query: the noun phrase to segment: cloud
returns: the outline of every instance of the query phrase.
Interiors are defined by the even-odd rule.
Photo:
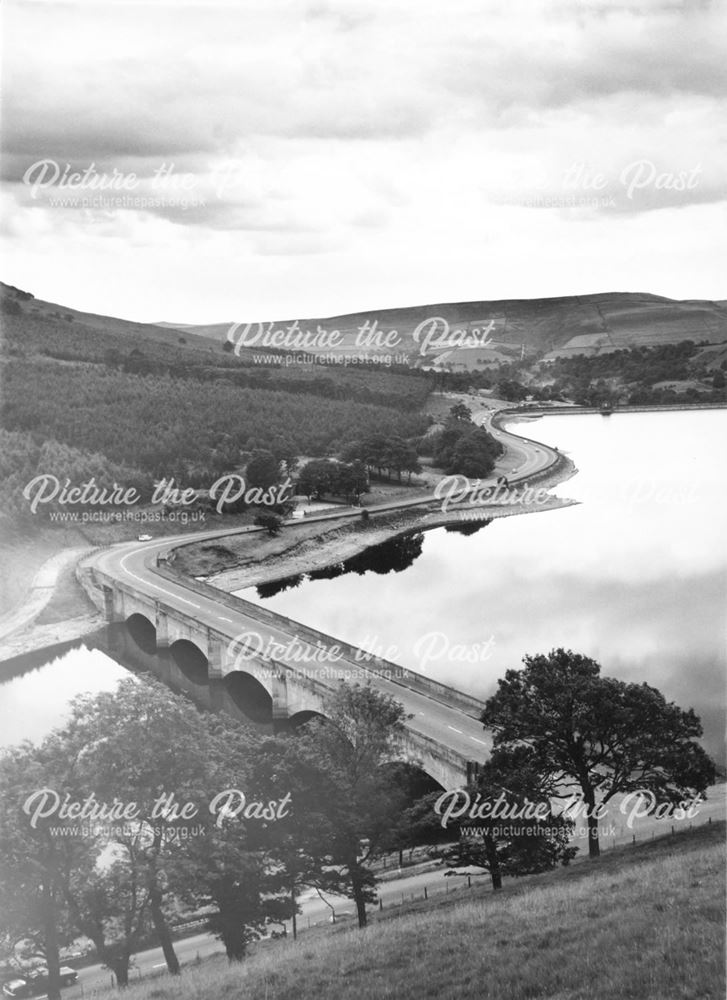
[[[535,281],[549,287],[544,270],[526,274],[519,264],[538,240],[564,248],[560,258],[575,287],[624,284],[615,249],[634,237],[624,229],[633,219],[653,219],[640,233],[653,258],[640,257],[632,278],[643,290],[669,289],[689,275],[694,258],[680,260],[700,212],[724,200],[727,150],[719,138],[727,106],[727,82],[719,42],[726,18],[718,4],[587,0],[520,0],[516,10],[505,0],[438,0],[423,7],[406,0],[308,0],[152,3],[11,4],[5,11],[5,92],[3,177],[14,218],[9,237],[16,260],[27,260],[42,229],[44,258],[68,257],[69,235],[76,231],[73,254],[101,243],[118,255],[126,244],[153,243],[162,260],[194,240],[214,256],[236,261],[238,249],[261,291],[260,311],[281,292],[269,269],[300,257],[301,282],[286,280],[285,289],[303,300],[337,298],[325,312],[360,302],[360,275],[367,274],[367,294],[408,301],[433,297],[501,297],[498,280],[511,288],[514,274],[527,295]],[[136,174],[138,202],[115,208],[51,205],[48,195],[32,198],[22,179],[33,164],[47,158],[72,172]],[[155,176],[168,167],[193,176],[195,201],[154,186]],[[630,163],[653,162],[656,178],[629,193],[620,176]],[[607,180],[598,206],[583,179],[567,181],[577,164]],[[680,249],[669,261],[652,256],[668,225],[676,227]],[[656,176],[693,171],[699,165],[697,182],[682,189],[657,185]],[[713,226],[703,253],[716,262],[719,236]],[[161,286],[150,287],[148,266],[138,277],[152,298]],[[334,259],[338,270],[334,290],[326,270]],[[699,283],[717,271],[715,264],[700,272]],[[567,253],[579,256],[575,266],[567,267]]]

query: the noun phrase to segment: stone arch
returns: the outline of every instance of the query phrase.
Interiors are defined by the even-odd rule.
[[[286,729],[295,730],[316,718],[326,722],[326,715],[313,709],[298,710],[286,720]]]
[[[254,722],[263,723],[271,722],[273,717],[273,700],[269,692],[259,680],[250,673],[236,669],[225,675],[223,684],[227,693],[238,709],[246,716]]]
[[[133,613],[127,618],[125,623],[127,631],[132,640],[143,652],[152,654],[156,652],[157,648],[157,642],[156,629],[154,623],[144,615],[140,613]]]
[[[208,684],[208,661],[206,656],[196,644],[186,639],[180,639],[173,642],[169,648],[170,657],[188,681],[196,685],[200,686]]]

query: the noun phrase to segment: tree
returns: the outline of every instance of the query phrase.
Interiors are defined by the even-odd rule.
[[[627,683],[600,675],[600,665],[590,658],[559,648],[546,655],[525,656],[523,670],[508,670],[496,693],[487,701],[481,717],[484,726],[494,732],[494,751],[520,752],[520,763],[538,774],[540,787],[550,796],[565,798],[578,789],[587,808],[590,857],[599,856],[597,804],[606,804],[615,794],[642,790],[652,792],[659,803],[673,803],[702,794],[715,779],[715,765],[696,740],[702,735],[701,723],[691,708],[685,712],[648,684]]]
[[[259,513],[254,520],[255,524],[266,529],[269,536],[273,537],[279,534],[283,523],[281,517],[273,513]]]
[[[350,463],[338,462],[328,459],[318,459],[307,462],[300,473],[297,484],[299,492],[306,495],[317,497],[328,495],[344,497],[352,502],[357,501],[360,495],[368,491],[368,476],[364,464],[357,459]]]
[[[331,841],[332,829],[324,810],[324,802],[319,793],[321,787],[319,762],[300,752],[299,741],[289,735],[267,738],[251,755],[252,765],[250,783],[256,794],[281,798],[286,795],[292,800],[286,815],[267,829],[267,843],[272,861],[282,876],[282,883],[287,894],[294,938],[298,937],[296,915],[299,910],[298,899],[304,887],[328,888],[329,879],[326,874],[327,846]]]
[[[538,771],[533,768],[527,747],[517,747],[513,752],[497,748],[486,763],[480,767],[476,779],[466,793],[445,793],[437,804],[437,813],[442,814],[451,804],[455,818],[459,818],[458,802],[447,803],[447,799],[464,794],[464,803],[475,803],[476,819],[468,816],[459,824],[459,841],[439,854],[458,866],[475,865],[489,871],[494,891],[501,889],[503,875],[518,876],[538,873],[552,869],[559,863],[567,865],[579,848],[567,846],[574,827],[573,820],[554,813],[547,790]]]
[[[500,397],[510,401],[519,401],[525,398],[527,391],[523,385],[516,380],[512,379],[504,379],[497,383],[497,393]]]
[[[333,493],[337,475],[337,464],[329,459],[315,459],[310,461],[301,469],[297,483],[297,489],[302,494],[317,497]]]
[[[53,830],[67,825],[57,818],[41,817],[34,823],[22,807],[32,793],[49,786],[63,786],[70,761],[59,753],[57,743],[49,737],[39,748],[28,742],[5,751],[0,759],[0,854],[4,860],[0,868],[0,929],[12,942],[29,937],[44,955],[48,971],[48,1000],[60,1000],[60,944],[69,943],[72,937],[67,911],[63,903],[62,883],[84,849],[73,837],[55,836]]]
[[[357,503],[361,495],[369,491],[369,478],[365,465],[359,460],[354,460],[351,464],[339,463],[336,484],[336,492],[351,502]]]
[[[266,489],[276,484],[280,477],[280,462],[270,451],[260,450],[254,453],[248,463],[245,471],[247,488],[258,487],[262,489]]]
[[[175,832],[188,821],[177,814],[181,803],[200,801],[207,785],[206,754],[208,739],[204,719],[193,705],[156,682],[138,683],[134,678],[121,682],[115,691],[80,697],[74,701],[70,721],[57,735],[66,757],[76,760],[73,776],[79,799],[87,797],[89,788],[100,802],[116,799],[137,805],[133,823],[113,824],[113,832],[104,834],[104,847],[112,846],[112,866],[90,864],[83,877],[67,884],[68,901],[80,929],[92,939],[122,985],[128,977],[128,961],[149,913],[170,973],[180,973],[164,909],[169,868],[175,865],[180,848]]]
[[[472,413],[470,408],[464,403],[460,401],[451,407],[449,413],[451,419],[458,422],[472,423]]]
[[[407,472],[408,482],[411,483],[412,474],[417,474],[421,472],[422,468],[418,458],[416,447],[413,445],[407,445],[406,449],[403,456],[403,470]]]
[[[450,475],[462,475],[472,478],[483,478],[489,475],[494,468],[496,456],[502,452],[502,446],[483,428],[475,427],[460,436],[452,450],[451,459],[446,471]]]
[[[344,894],[355,901],[359,927],[367,925],[366,904],[375,902],[375,877],[369,863],[383,848],[390,831],[395,826],[402,807],[401,792],[383,765],[398,756],[398,743],[404,732],[405,711],[392,697],[378,692],[370,686],[342,684],[324,705],[325,720],[309,722],[295,742],[298,753],[314,771],[316,779],[309,787],[309,794],[296,813],[299,823],[309,830],[317,828],[328,859],[318,878],[319,887]]]
[[[171,872],[172,884],[183,899],[196,907],[215,906],[217,911],[209,918],[208,928],[222,940],[229,962],[242,962],[250,942],[261,937],[266,924],[288,918],[293,911],[280,861],[271,851],[279,818],[266,823],[256,819],[246,820],[241,812],[242,794],[254,799],[254,790],[259,792],[259,799],[269,801],[279,784],[274,781],[253,784],[253,763],[257,755],[257,747],[235,724],[221,716],[206,717],[209,733],[207,744],[207,788],[210,793],[231,793],[231,798],[216,812],[200,812],[199,819],[205,823],[204,835],[188,841],[183,856]]]

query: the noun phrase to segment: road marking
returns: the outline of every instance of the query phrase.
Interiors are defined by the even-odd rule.
[[[463,732],[450,725],[448,725],[448,728],[453,731],[459,734],[463,734],[461,733]]]
[[[155,589],[199,610],[201,606],[194,603],[143,578],[134,573],[125,566],[125,562],[128,557],[136,553],[132,552],[124,556],[120,561],[120,565],[124,572],[141,583],[147,586]]]
[[[486,742],[474,737],[470,737],[471,739],[472,740],[485,746],[488,744]]]
[[[152,969],[162,968],[166,967],[166,962],[162,962],[164,963],[159,963],[152,966]]]
[[[219,620],[225,621],[228,622],[232,622],[232,619],[229,618],[224,616],[218,616]]]

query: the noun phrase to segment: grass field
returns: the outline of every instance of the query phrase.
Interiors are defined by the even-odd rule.
[[[712,824],[692,833],[606,853],[601,859],[516,882],[499,895],[481,892],[476,899],[439,901],[436,905],[375,922],[364,931],[349,930],[260,947],[238,968],[217,960],[184,972],[181,981],[159,980],[128,989],[126,1000],[371,1000],[470,1000],[721,1000],[724,996],[724,824]]]

